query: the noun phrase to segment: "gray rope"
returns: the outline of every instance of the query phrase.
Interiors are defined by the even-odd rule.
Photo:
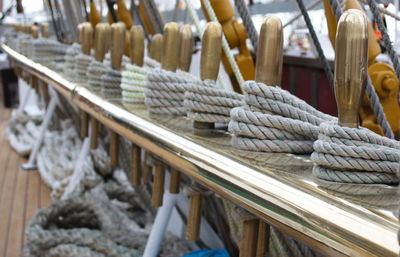
[[[119,101],[121,97],[121,86],[120,88],[121,80],[121,72],[110,68],[108,68],[106,72],[101,76],[101,92],[103,96],[104,97],[110,100],[112,100]]]
[[[333,87],[333,81],[334,83],[333,75],[332,71],[328,62],[324,54],[323,50],[317,37],[316,33],[312,24],[306,8],[304,4],[303,0],[296,0],[298,4],[299,8],[302,13],[304,17],[304,19],[308,28],[312,39],[318,53],[318,56],[321,63],[322,64],[326,74],[329,83],[331,87],[332,89]]]
[[[257,53],[258,41],[258,33],[256,29],[252,20],[251,15],[244,1],[245,0],[235,0],[235,5],[239,13],[239,14],[243,21],[243,23],[246,28],[248,34],[253,46],[256,53]]]
[[[92,60],[87,70],[86,77],[87,75],[89,85],[90,85],[92,90],[96,91],[100,91],[101,87],[102,80],[101,79],[102,75],[106,72],[108,67],[102,63],[95,60]]]
[[[231,109],[242,105],[243,95],[221,89],[216,85],[215,81],[209,80],[202,81],[198,81],[189,85],[186,93],[185,94],[184,105],[187,109],[189,118],[195,121],[215,123],[228,123],[230,120],[230,113]]]
[[[197,82],[183,72],[177,73],[159,69],[155,69],[147,74],[147,87],[144,91],[146,97],[145,99],[145,103],[148,108],[150,113],[179,115],[183,116],[186,115],[186,109],[183,104],[184,98],[184,94],[187,90],[189,85]]]
[[[313,152],[313,142],[318,138],[319,126],[324,121],[335,120],[335,118],[318,111],[300,99],[292,95],[288,92],[277,87],[272,87],[252,81],[247,81],[243,87],[245,92],[244,101],[248,106],[233,108],[230,113],[231,120],[228,127],[229,131],[233,134],[232,143],[233,146],[242,150],[247,150],[261,152],[272,152],[309,153]]]
[[[387,119],[382,106],[380,102],[379,98],[371,81],[369,75],[368,75],[366,87],[366,92],[370,102],[372,108],[377,120],[377,122],[381,127],[385,136],[389,138],[394,138],[394,134]],[[331,6],[335,16],[336,20],[339,21],[340,17],[341,16],[343,12],[337,0],[329,0],[329,2]]]
[[[364,128],[354,128],[340,127],[334,122],[327,122],[320,125],[320,132],[319,139],[314,142],[314,152],[311,156],[311,159],[316,165],[313,170],[313,174],[319,179],[337,182],[356,183],[368,184],[373,183],[380,183],[391,184],[400,182],[395,174],[400,171],[400,144],[398,141],[389,139],[376,134],[369,130]]]
[[[386,28],[384,24],[380,13],[376,3],[374,0],[366,0],[371,9],[371,11],[373,14],[375,22],[378,24],[378,27],[382,34],[383,40],[385,44],[387,51],[392,62],[395,70],[395,72],[398,78],[400,78],[400,66],[398,58],[391,41]]]

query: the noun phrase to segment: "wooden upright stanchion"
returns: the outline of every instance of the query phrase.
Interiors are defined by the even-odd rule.
[[[126,32],[126,28],[125,23],[119,22],[111,25],[111,36],[112,40],[111,45],[111,65],[112,69],[116,70],[120,70],[121,68],[122,59]],[[115,132],[110,130],[110,157],[112,166],[118,166],[118,136]]]
[[[207,79],[216,80],[219,71],[219,67],[221,55],[221,49],[222,29],[220,24],[216,22],[209,22],[206,26],[203,36],[202,44],[201,59],[201,79],[203,80]],[[199,236],[200,229],[201,211],[201,207],[202,197],[201,192],[193,191],[189,196],[190,201],[189,204],[189,211],[187,225],[186,238],[193,241],[197,240]],[[197,128],[211,128],[215,125],[212,123],[194,122],[194,126]]]
[[[90,23],[86,22],[81,25],[81,41],[82,47],[81,49],[83,54],[88,55],[90,55],[90,51],[93,43],[93,29]],[[81,138],[86,138],[88,135],[89,120],[89,116],[86,112],[82,111],[81,112],[81,128],[80,135],[81,133]]]
[[[222,40],[222,28],[220,24],[216,22],[209,22],[206,27],[202,40],[201,60],[200,71],[200,76],[202,80],[216,80],[218,76],[221,58],[222,48],[221,44]],[[214,123],[202,122],[194,121],[193,127],[199,129],[207,129],[214,128]]]
[[[179,26],[174,22],[170,22],[165,25],[164,30],[163,54],[162,63],[162,68],[166,70],[174,72],[178,68],[179,48],[180,41],[179,38]],[[153,184],[152,201],[152,205],[156,207],[161,206],[164,192],[164,177],[165,167],[162,163],[158,162],[156,165],[154,180]]]
[[[265,18],[262,24],[258,44],[255,80],[270,86],[281,86],[283,52],[283,37],[282,24],[279,18],[270,16]],[[253,220],[243,221],[243,230],[242,240],[240,246],[240,257],[259,257],[264,256],[268,249],[269,236],[270,226],[263,221],[258,219],[255,217]]]
[[[185,25],[180,28],[179,36],[180,38],[180,50],[178,67],[182,70],[188,72],[191,64],[192,55],[193,47],[193,37],[190,25]],[[171,178],[170,179],[170,193],[175,194],[179,193],[180,189],[180,172],[171,166],[170,171]]]
[[[136,25],[131,27],[130,32],[130,55],[131,63],[138,66],[143,66],[144,60],[144,32],[141,26]],[[132,142],[131,157],[131,184],[135,186],[140,185],[141,173],[141,148]]]
[[[150,52],[150,57],[155,60],[161,63],[162,61],[163,54],[164,36],[160,34],[158,33],[154,35],[153,36],[151,40],[149,52]]]

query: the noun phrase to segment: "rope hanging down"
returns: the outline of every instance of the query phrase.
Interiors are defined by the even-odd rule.
[[[333,73],[329,64],[326,58],[316,33],[312,24],[306,8],[304,4],[303,0],[296,0],[298,4],[300,10],[303,15],[304,19],[309,31],[315,47],[317,51],[319,59],[323,67],[327,77],[330,86],[333,88]]]
[[[235,5],[243,21],[243,23],[246,28],[246,29],[255,51],[255,53],[257,53],[258,41],[258,33],[256,29],[252,20],[251,15],[248,8],[244,1],[245,0],[235,0]]]

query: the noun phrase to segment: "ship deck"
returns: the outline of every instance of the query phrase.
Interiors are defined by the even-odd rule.
[[[10,146],[5,135],[6,127],[9,119],[11,115],[12,109],[8,109],[4,108],[2,103],[0,103],[0,144],[1,148],[0,153],[0,242],[0,256],[9,257],[14,257],[21,256],[22,247],[24,240],[24,233],[25,227],[31,218],[38,209],[48,205],[51,201],[49,187],[43,183],[37,171],[22,171],[19,166],[28,160],[18,155]]]

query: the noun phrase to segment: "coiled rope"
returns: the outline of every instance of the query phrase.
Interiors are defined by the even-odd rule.
[[[69,79],[74,80],[75,74],[75,57],[81,53],[81,47],[79,44],[75,43],[73,45],[68,48],[66,53],[65,58],[64,72]]]
[[[88,77],[86,76],[88,68],[94,59],[93,57],[82,53],[79,53],[75,58],[75,71],[76,77],[75,81],[78,83],[82,83],[87,82]]]
[[[87,69],[86,75],[88,79],[88,83],[92,90],[98,93],[101,89],[101,78],[107,70],[108,67],[103,63],[93,59]]]
[[[101,77],[101,92],[104,98],[105,98],[111,101],[119,101],[121,98],[121,93],[122,91],[120,86],[121,82],[121,71],[115,70],[111,68],[107,68],[107,69]]]
[[[198,81],[189,85],[185,94],[184,95],[184,106],[187,110],[188,117],[194,121],[214,123],[228,123],[230,119],[230,112],[232,108],[242,105],[243,95],[233,92],[220,89],[213,80],[205,80],[203,81]]]
[[[127,64],[125,69],[122,73],[121,87],[122,91],[122,101],[125,106],[129,106],[140,103],[143,103],[145,98],[144,91],[147,86],[147,74],[154,68],[158,68],[161,66],[160,63],[155,60],[145,56],[144,64],[145,62],[145,67],[140,67],[136,65],[131,64]]]
[[[376,134],[365,128],[350,128],[338,126],[335,122],[327,122],[320,125],[319,139],[314,144],[314,152],[311,156],[311,160],[316,164],[313,170],[313,175],[320,179],[337,182],[372,184],[380,183],[385,184],[395,184],[400,182],[395,173],[400,171],[400,144],[398,141],[389,139]]]
[[[325,121],[334,120],[335,118],[320,112],[310,106],[302,100],[292,95],[288,92],[277,87],[272,87],[252,81],[247,81],[243,88],[245,92],[244,101],[247,106],[233,108],[230,115],[231,119],[228,129],[233,134],[232,143],[233,146],[240,149],[261,152],[270,152],[311,153],[313,150],[312,144],[318,138],[318,126]]]
[[[196,81],[192,76],[182,72],[172,72],[160,69],[155,69],[147,74],[147,87],[144,92],[146,97],[145,99],[145,103],[148,108],[150,113],[159,114],[186,115],[186,109],[183,104],[185,98],[185,94],[190,84],[196,83]]]

